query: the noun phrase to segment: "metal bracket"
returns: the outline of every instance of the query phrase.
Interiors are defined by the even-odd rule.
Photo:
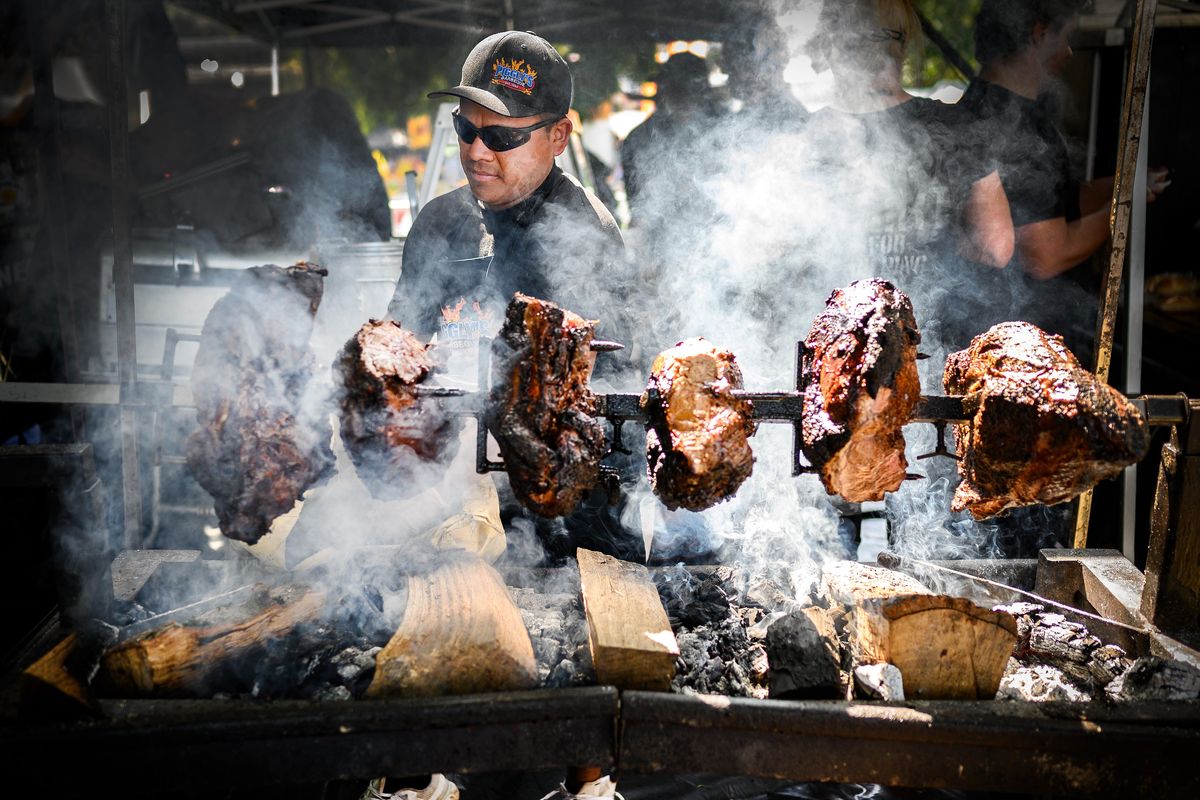
[[[928,453],[917,456],[916,460],[922,460],[937,456],[942,456],[950,458],[956,461],[961,461],[961,457],[946,447],[945,438],[947,420],[941,419],[933,421],[937,436],[935,449]]]

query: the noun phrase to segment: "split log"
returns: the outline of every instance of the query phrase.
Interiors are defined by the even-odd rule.
[[[85,682],[70,670],[69,662],[77,644],[77,635],[72,633],[22,672],[20,683],[20,711],[22,716],[55,717],[75,717],[81,714],[99,714],[99,707],[90,689]]]
[[[326,598],[323,592],[293,585],[276,589],[260,599],[266,601],[265,608],[257,603],[248,615],[235,613],[236,619],[229,620],[229,609],[220,609],[221,621],[209,624],[187,625],[172,621],[159,629],[141,634],[110,649],[101,660],[101,678],[114,693],[129,696],[183,696],[203,693],[209,680],[223,668],[238,659],[251,657],[260,652],[271,642],[288,634],[304,623],[317,621]]]
[[[647,569],[643,565],[627,562],[593,551],[580,548],[577,553],[583,602],[589,629],[589,643],[598,682],[622,689],[665,691],[670,688],[680,651],[662,602]]]
[[[910,699],[994,699],[1016,640],[1016,626],[1012,616],[978,606],[966,599],[939,595],[925,595],[897,599],[883,609],[890,626],[890,662],[901,671],[906,697]]]
[[[410,576],[403,620],[387,645],[377,656],[375,674],[365,697],[449,695],[534,688],[538,685],[538,673],[530,637],[516,605],[498,572],[478,556],[464,553],[447,553],[445,562],[428,574]]]
[[[847,561],[827,566],[823,574],[825,586],[831,598],[850,607],[849,639],[853,665],[888,662],[902,672],[905,698],[911,699],[993,699],[1017,639],[1017,627],[1012,615],[980,607],[966,599],[934,594],[912,577],[881,568]]]

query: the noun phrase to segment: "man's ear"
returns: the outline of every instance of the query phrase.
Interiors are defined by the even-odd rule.
[[[1044,21],[1036,21],[1033,26],[1030,33],[1030,44],[1037,46],[1043,41],[1049,30],[1049,26]]]
[[[558,121],[549,129],[555,156],[559,155],[566,149],[569,139],[574,127],[570,117],[564,117]]]

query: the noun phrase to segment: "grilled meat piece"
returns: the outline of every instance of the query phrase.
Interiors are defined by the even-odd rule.
[[[907,423],[921,393],[915,355],[920,338],[910,300],[890,283],[878,278],[857,281],[830,294],[825,310],[816,318],[804,343],[806,353],[803,366],[802,452],[818,471],[826,491],[853,502],[883,499],[884,493],[898,489],[904,479],[907,466],[902,426]]]
[[[975,337],[968,349],[948,355],[944,375],[946,393],[964,395],[964,406],[972,415],[960,440],[960,482],[952,502],[953,511],[967,509],[979,520],[1013,507],[1066,502],[1145,456],[1148,446],[1148,429],[1143,417],[1125,397],[1082,368],[1060,338],[1026,322],[1004,322]]]
[[[370,320],[345,344],[335,365],[336,380],[340,383],[341,437],[361,479],[373,495],[382,499],[403,499],[436,483],[442,472],[428,468],[430,464],[449,461],[457,451],[462,422],[446,413],[438,399],[418,396],[415,390],[434,370],[433,346],[422,343],[415,335],[392,320]]]
[[[313,373],[313,358],[309,345],[316,310],[322,298],[324,269],[303,263],[287,268],[272,265],[249,268],[236,286],[215,304],[205,321],[191,379],[199,427],[188,440],[187,461],[194,478],[212,495],[223,534],[252,544],[267,532],[274,518],[291,510],[304,491],[328,475],[333,463],[328,426],[322,424],[323,415],[305,412],[305,396]]]
[[[682,507],[696,512],[705,509],[731,497],[753,470],[753,457],[748,439],[756,432],[751,403],[732,394],[743,387],[743,377],[732,353],[699,337],[683,341],[656,356],[640,405],[646,415],[648,475],[656,495],[671,509]]]
[[[590,346],[594,333],[594,324],[554,304],[518,293],[507,307],[504,325],[492,345],[493,383],[486,420],[488,429],[498,442],[514,494],[523,505],[543,517],[561,516],[573,510],[598,482],[601,460],[607,449],[602,423],[595,417],[595,399],[588,385],[594,359]]]

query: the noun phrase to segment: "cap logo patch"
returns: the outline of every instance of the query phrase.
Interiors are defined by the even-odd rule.
[[[491,83],[530,95],[536,86],[537,71],[522,59],[510,60],[500,57],[494,62]]]

